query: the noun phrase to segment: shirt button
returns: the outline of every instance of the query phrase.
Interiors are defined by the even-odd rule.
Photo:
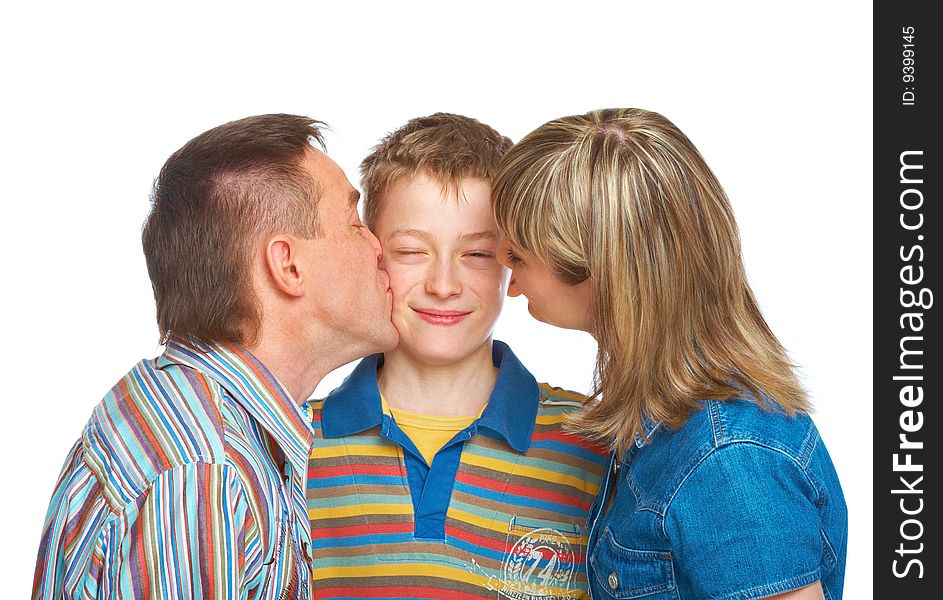
[[[608,583],[610,588],[614,590],[618,588],[619,582],[618,578],[615,572],[611,572],[608,577]]]

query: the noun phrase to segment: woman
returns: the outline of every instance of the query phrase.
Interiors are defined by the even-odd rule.
[[[612,447],[614,455],[608,476],[589,518],[588,577],[594,598],[841,598],[848,517],[839,482],[826,449],[807,413],[809,405],[785,352],[764,321],[744,274],[736,225],[725,193],[691,141],[660,114],[638,109],[609,109],[553,120],[529,134],[504,158],[494,185],[494,213],[506,238],[498,254],[513,271],[508,294],[527,296],[531,315],[550,324],[590,332],[599,343],[595,397],[569,426]]]

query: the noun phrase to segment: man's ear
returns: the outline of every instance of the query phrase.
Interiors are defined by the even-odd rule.
[[[305,295],[303,286],[305,274],[302,269],[299,257],[300,241],[290,236],[281,235],[270,238],[267,242],[265,248],[265,265],[276,288],[289,296],[299,297]]]

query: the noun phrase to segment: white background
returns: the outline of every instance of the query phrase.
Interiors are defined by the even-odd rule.
[[[257,4],[153,2],[146,8],[84,2],[4,8],[0,21],[0,82],[3,297],[2,398],[3,524],[0,552],[5,597],[27,597],[46,505],[65,456],[101,395],[138,360],[158,353],[153,303],[139,240],[152,180],[168,155],[194,135],[228,120],[262,112],[295,112],[329,122],[328,150],[357,186],[357,164],[379,137],[413,117],[440,111],[467,113],[516,140],[549,119],[602,107],[631,106],[656,110],[675,122],[694,141],[729,193],[740,226],[749,276],[766,318],[801,369],[817,409],[814,415],[839,472],[849,507],[850,527],[845,598],[871,598],[871,490],[872,136],[871,4],[856,2],[612,2],[504,2],[446,2]],[[586,335],[564,332],[530,320],[523,299],[509,300],[497,330],[541,380],[584,392],[590,385],[594,345]],[[321,383],[318,394],[331,390],[347,371],[342,369]]]

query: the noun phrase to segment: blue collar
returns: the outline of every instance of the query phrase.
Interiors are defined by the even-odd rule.
[[[639,432],[635,435],[635,443],[638,448],[640,448],[646,444],[646,439],[650,440],[650,439],[653,434],[660,426],[660,422],[653,419],[646,414],[642,414],[642,428],[645,434],[644,438]]]
[[[487,405],[480,418],[472,427],[487,428],[501,436],[516,452],[523,453],[528,450],[535,423],[539,400],[539,387],[534,377],[521,363],[505,343],[495,340],[492,349],[493,365],[499,369],[498,376]],[[325,400],[322,412],[322,433],[325,438],[334,438],[355,434],[382,424],[383,417],[376,375],[378,367],[383,364],[383,354],[376,354],[364,358],[338,388],[331,392]]]

